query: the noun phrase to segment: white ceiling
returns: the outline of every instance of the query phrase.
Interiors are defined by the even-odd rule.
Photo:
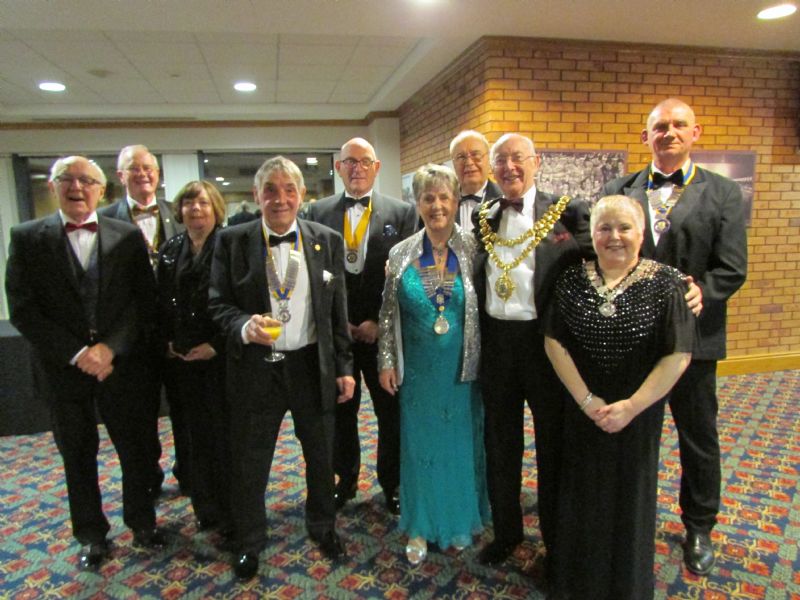
[[[394,110],[482,35],[499,35],[651,43],[800,53],[800,13],[781,21],[758,22],[754,13],[778,0],[120,0],[5,0],[0,3],[0,121],[71,119],[361,119],[371,112]],[[44,79],[65,82],[68,92],[54,95],[36,88]],[[233,83],[246,78],[259,86],[254,94],[240,94],[232,89]]]

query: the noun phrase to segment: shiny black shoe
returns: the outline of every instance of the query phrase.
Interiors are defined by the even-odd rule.
[[[320,549],[325,556],[332,561],[336,562],[346,558],[346,552],[340,538],[336,532],[331,531],[324,534],[318,541]]]
[[[357,483],[354,481],[350,481],[340,480],[335,489],[334,497],[336,509],[340,509],[345,505],[348,500],[352,499],[356,496],[357,488]]]
[[[716,558],[709,533],[703,533],[692,531],[687,531],[686,539],[682,545],[683,553],[684,563],[689,571],[697,575],[704,576],[710,573],[715,563]]]
[[[511,542],[496,539],[483,548],[478,555],[478,560],[481,564],[495,566],[503,563],[511,556],[514,550],[520,542]]]
[[[154,528],[150,529],[134,530],[133,541],[134,545],[149,549],[163,549],[167,544],[167,540],[163,531],[158,528]]]
[[[259,562],[257,553],[253,552],[246,552],[238,556],[238,557],[233,566],[235,575],[240,579],[251,579],[257,574]]]
[[[385,493],[386,503],[387,510],[394,515],[400,515],[400,503],[399,494],[396,489],[393,493]]]
[[[98,569],[105,558],[109,557],[110,551],[108,541],[104,540],[101,542],[97,542],[84,545],[81,548],[78,557],[78,567],[82,570],[90,570],[94,571]]]

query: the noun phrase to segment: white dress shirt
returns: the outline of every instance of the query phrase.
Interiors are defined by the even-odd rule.
[[[134,216],[133,211],[134,207],[147,208],[157,204],[155,198],[151,204],[146,206],[138,203],[128,195],[127,201],[133,222],[137,225],[142,232],[146,240],[149,247],[152,248],[158,232],[159,218],[157,215],[145,214]]]
[[[68,240],[76,257],[85,271],[88,267],[91,255],[97,242],[97,232],[93,232],[87,229],[77,229],[67,234]],[[97,223],[97,213],[93,211],[83,223]],[[66,224],[72,221],[59,209],[62,225],[66,226]]]
[[[657,245],[661,235],[661,233],[654,228],[657,212],[649,201],[648,204],[648,210],[650,218],[650,229],[655,245]],[[650,193],[660,194],[660,200],[665,203],[672,194],[674,190],[674,184],[667,182],[664,185]],[[688,159],[682,166],[682,171],[685,177],[692,159]],[[665,173],[660,170],[653,164],[653,172],[661,173],[662,175],[667,176],[671,175],[673,173]]]

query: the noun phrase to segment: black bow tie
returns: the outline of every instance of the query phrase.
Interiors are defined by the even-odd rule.
[[[668,183],[678,186],[683,186],[683,175],[681,170],[678,170],[668,176],[666,176],[658,172],[653,171],[653,188],[659,188]]]
[[[345,196],[345,203],[348,208],[353,206],[356,204],[360,204],[364,206],[364,207],[368,207],[370,201],[370,197],[366,196],[359,199]]]
[[[297,239],[297,235],[296,231],[291,231],[283,236],[279,236],[270,234],[269,237],[269,247],[276,246],[282,243],[295,243]]]
[[[462,195],[459,201],[461,204],[461,202],[470,201],[474,201],[478,203],[480,203],[482,199],[480,196],[473,194],[469,194],[465,195]]]
[[[524,203],[522,198],[514,199],[500,198],[499,202],[503,211],[510,207],[514,209],[518,212],[522,212],[523,207]]]

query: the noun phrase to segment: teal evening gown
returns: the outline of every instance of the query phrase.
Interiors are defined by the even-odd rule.
[[[466,547],[489,520],[483,437],[483,409],[477,382],[460,382],[464,325],[464,290],[460,274],[456,275],[451,298],[444,313],[450,326],[447,334],[437,335],[432,328],[438,312],[426,295],[418,270],[410,264],[402,276],[398,292],[404,356],[404,373],[399,395],[401,415],[400,529],[408,534],[409,538],[422,537],[444,549],[451,546]]]

